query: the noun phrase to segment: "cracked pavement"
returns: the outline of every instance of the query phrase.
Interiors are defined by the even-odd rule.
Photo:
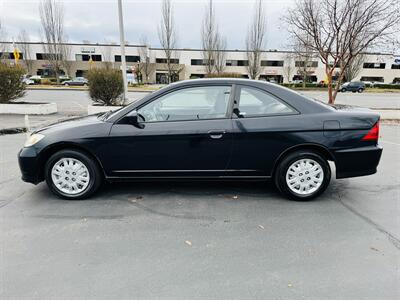
[[[43,182],[36,186],[21,182],[16,155],[25,138],[24,134],[0,136],[0,299],[7,299],[130,299],[134,298],[155,299],[249,299],[400,299],[400,126],[381,125],[381,140],[384,150],[378,173],[371,176],[333,181],[324,195],[314,201],[304,203],[288,201],[280,196],[271,183],[207,182],[122,183],[105,185],[92,199],[81,201],[60,200],[51,194]]]

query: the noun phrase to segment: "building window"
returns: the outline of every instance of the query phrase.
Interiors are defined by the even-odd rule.
[[[156,72],[156,84],[168,84],[168,74],[163,72],[164,73],[160,73]],[[179,80],[179,75],[177,74],[172,74],[170,82],[175,82]]]
[[[364,81],[377,82],[384,82],[384,77],[380,77],[368,76],[364,76],[360,78],[360,81]]]
[[[52,60],[52,59],[54,56],[54,54],[44,53],[36,53],[36,59],[39,60]],[[61,54],[57,54],[58,60],[61,60],[62,59],[62,55]]]
[[[193,74],[193,72],[190,76],[190,79],[194,79],[203,78],[205,77],[205,74]]]
[[[207,60],[203,59],[192,59],[191,61],[191,65],[207,65]],[[214,65],[214,60],[211,60],[211,64]]]
[[[391,69],[400,69],[400,64],[392,64]]]
[[[364,69],[385,69],[385,65],[387,64],[383,63],[367,63],[369,62],[363,64],[363,66]]]
[[[226,60],[226,66],[248,66],[248,60]]]
[[[167,59],[165,58],[156,58],[156,63],[163,64],[167,64]],[[179,64],[179,59],[177,59],[171,58],[170,61],[171,64]]]
[[[102,59],[101,55],[91,54],[93,55],[87,54],[76,54],[76,61],[89,61],[91,57],[92,61],[102,61]]]
[[[12,52],[0,52],[0,58],[9,59],[14,59],[14,53]],[[20,53],[19,59],[23,59],[24,55],[23,57],[23,53],[20,52],[19,55]]]
[[[308,61],[307,63],[304,61],[295,61],[295,67],[310,67],[314,68],[318,67],[318,61]]]
[[[284,65],[284,61],[270,60],[265,60],[261,61],[261,66],[278,67],[282,67]]]
[[[125,55],[127,56],[125,56],[126,62],[136,63],[134,62],[140,62],[140,56]],[[115,62],[121,62],[121,55],[115,55]]]

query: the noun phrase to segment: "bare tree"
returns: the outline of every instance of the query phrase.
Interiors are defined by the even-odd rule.
[[[67,76],[72,77],[72,70],[73,62],[71,59],[70,61],[72,49],[70,44],[68,43],[68,39],[66,36],[62,44],[60,44],[61,62],[61,66],[65,69],[66,73]]]
[[[174,63],[173,59],[175,59],[175,51],[177,40],[177,36],[174,21],[173,10],[171,0],[163,0],[162,5],[162,19],[158,29],[158,34],[160,43],[163,49],[166,59],[166,63],[168,75],[167,80],[169,84],[173,79],[181,70],[178,65]]]
[[[26,67],[29,74],[32,74],[33,68],[33,61],[31,55],[31,50],[30,39],[29,35],[25,30],[21,30],[17,38],[17,45],[19,49],[22,53],[24,57],[22,57]]]
[[[42,34],[44,38],[44,42],[43,47],[50,65],[55,73],[57,84],[60,84],[59,75],[60,71],[63,64],[63,57],[62,59],[63,51],[63,43],[65,39],[64,30],[64,11],[62,3],[58,1],[54,0],[41,0],[39,7],[40,16],[42,27]]]
[[[334,103],[341,82],[345,75],[345,71],[354,59],[357,56],[368,48],[373,48],[388,41],[398,39],[397,33],[400,20],[399,11],[395,8],[398,4],[398,0],[327,0],[323,1],[309,0],[299,0],[289,12],[285,19],[288,25],[289,31],[294,38],[309,46],[312,50],[316,52],[325,66],[325,71],[328,82],[328,93],[329,103]],[[338,82],[334,88],[332,84],[332,77],[338,71]],[[305,41],[303,37],[310,37],[310,42]]]
[[[363,63],[365,59],[365,55],[362,53],[360,53],[360,54],[353,58],[353,60],[349,63],[348,67],[344,70],[344,78],[342,78],[346,81],[352,81],[358,75],[362,68]]]
[[[262,0],[257,0],[254,10],[254,15],[253,22],[250,26],[248,30],[246,41],[246,45],[248,64],[248,69],[249,75],[251,79],[257,79],[262,70],[261,63],[261,58],[262,50],[265,44],[266,22]]]
[[[140,39],[140,44],[144,47],[140,47],[139,50],[140,62],[143,79],[143,83],[148,83],[150,78],[150,75],[153,69],[151,64],[150,61],[149,51],[150,45],[148,44],[147,37],[143,35]]]
[[[285,59],[283,69],[284,76],[285,76],[288,82],[291,82],[294,69],[294,54],[292,53],[288,53],[285,57]]]
[[[310,39],[306,37],[302,40],[297,40],[293,48],[294,52],[295,64],[296,69],[297,67],[297,74],[301,76],[302,80],[303,88],[305,88],[308,81],[309,77],[313,70],[317,66],[314,66],[314,59],[316,59],[316,55],[310,47],[309,44]],[[306,41],[307,42],[303,42],[303,40]]]
[[[214,72],[219,73],[223,73],[225,66],[225,57],[226,43],[226,39],[220,34],[218,26],[215,19],[215,14],[212,0],[210,0],[206,7],[203,21],[201,33],[202,37],[203,57],[205,68],[207,73],[210,74]]]
[[[212,0],[209,1],[206,7],[203,21],[201,33],[202,37],[203,57],[204,65],[207,73],[211,74],[214,70],[215,57],[216,43],[216,37],[217,31],[214,10]]]
[[[7,39],[7,34],[5,29],[0,20],[0,61],[4,59],[5,59],[6,56],[4,52],[6,52],[7,48],[7,44],[2,42],[5,42]]]
[[[226,63],[225,61],[226,55],[226,39],[219,34],[216,35],[215,49],[215,53],[214,57],[215,63],[215,69],[218,74],[220,74],[224,72]]]

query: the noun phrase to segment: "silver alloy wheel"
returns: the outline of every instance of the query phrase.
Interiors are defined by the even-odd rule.
[[[57,189],[66,194],[70,195],[74,195],[78,194],[82,192],[88,187],[90,180],[90,175],[88,169],[85,164],[78,160],[74,158],[62,158],[56,162],[52,168],[51,173],[51,177],[54,184]]]
[[[321,186],[323,182],[324,177],[324,173],[323,169],[319,163],[312,159],[307,158],[298,160],[291,164],[287,171],[286,176],[286,182],[290,190],[295,193],[301,195],[309,195],[313,193],[318,190]]]

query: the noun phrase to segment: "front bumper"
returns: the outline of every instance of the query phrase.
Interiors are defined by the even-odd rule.
[[[19,165],[22,175],[22,180],[30,183],[37,184],[43,180],[43,176],[41,176],[40,164],[39,163],[39,158],[35,148],[33,147],[24,147],[19,151],[18,155],[18,159]]]
[[[373,174],[377,172],[377,167],[380,161],[381,156],[383,149],[380,145],[374,145],[373,146],[369,146],[357,148],[338,150],[334,152],[336,168],[336,179],[361,176],[369,175]]]

